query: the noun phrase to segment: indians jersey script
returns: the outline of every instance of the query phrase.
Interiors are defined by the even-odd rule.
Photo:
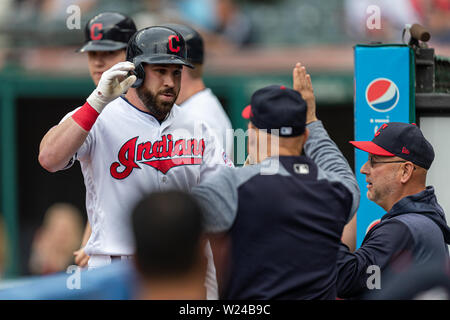
[[[89,220],[92,230],[91,236],[85,247],[85,252],[89,255],[97,254],[114,255],[132,255],[134,251],[130,220],[130,213],[142,196],[153,191],[161,191],[170,189],[189,190],[217,170],[220,165],[233,165],[225,155],[221,143],[210,133],[211,129],[174,105],[166,120],[160,123],[151,115],[136,108],[125,99],[120,97],[110,103],[99,116],[83,144],[74,157],[80,162],[86,188],[86,206]],[[64,117],[69,117],[73,112]]]

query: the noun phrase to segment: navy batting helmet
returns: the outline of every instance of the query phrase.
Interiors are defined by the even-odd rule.
[[[168,27],[175,30],[180,33],[183,37],[185,41],[187,50],[187,59],[190,63],[197,64],[203,64],[204,58],[204,45],[202,36],[195,30],[189,26],[177,24],[164,24],[164,26]]]
[[[120,13],[112,12],[104,12],[96,16],[89,20],[85,27],[85,44],[81,48],[77,50],[78,52],[95,51],[113,51],[126,48],[128,42],[131,37],[137,30],[135,25],[132,19]]]
[[[128,44],[126,57],[127,61],[134,63],[135,67],[134,73],[136,74],[137,79],[133,86],[135,88],[140,86],[145,78],[144,63],[151,64],[173,64],[184,65],[193,68],[192,64],[186,61],[186,47],[185,42],[181,34],[170,28],[159,26],[155,26],[142,29],[133,35]]]

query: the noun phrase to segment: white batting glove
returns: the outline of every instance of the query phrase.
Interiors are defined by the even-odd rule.
[[[136,80],[136,75],[127,76],[129,71],[134,70],[135,67],[133,63],[126,61],[128,62],[120,62],[115,65],[103,73],[97,87],[87,99],[88,104],[95,109],[100,114],[106,105],[127,91]]]

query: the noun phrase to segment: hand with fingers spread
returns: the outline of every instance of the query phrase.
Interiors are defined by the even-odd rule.
[[[136,75],[127,76],[135,67],[133,63],[126,61],[128,62],[119,62],[108,70],[103,73],[97,87],[88,98],[87,101],[91,107],[93,107],[99,114],[106,105],[127,91],[136,80]]]
[[[316,116],[316,108],[315,97],[310,75],[306,73],[306,68],[300,64],[302,63],[297,63],[293,70],[293,89],[300,93],[307,104],[307,113],[306,124],[313,122],[318,120]]]

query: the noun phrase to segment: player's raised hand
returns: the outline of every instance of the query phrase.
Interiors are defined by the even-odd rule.
[[[103,73],[97,87],[88,98],[87,101],[92,108],[96,109],[100,113],[106,105],[127,91],[136,80],[136,76],[134,75],[128,76],[129,72],[135,69],[134,63],[128,62],[120,62],[115,65]]]
[[[317,120],[316,113],[316,107],[314,91],[312,85],[311,78],[309,74],[307,74],[305,67],[300,64],[302,63],[297,63],[293,70],[293,89],[300,93],[307,104],[307,115],[306,124],[310,123]]]

